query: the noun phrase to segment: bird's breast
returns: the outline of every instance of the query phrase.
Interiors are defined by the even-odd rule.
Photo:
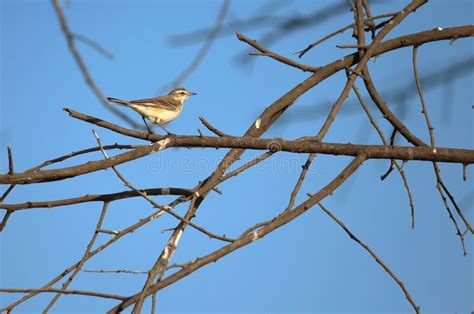
[[[169,122],[173,120],[180,114],[181,110],[181,108],[177,109],[178,110],[173,111],[162,109],[155,109],[158,111],[153,113],[153,116],[155,119],[154,123],[160,124],[164,124]]]
[[[164,124],[169,122],[175,119],[180,113],[182,109],[182,106],[178,107],[175,111],[155,107],[147,106],[134,105],[132,108],[152,122],[158,124]]]

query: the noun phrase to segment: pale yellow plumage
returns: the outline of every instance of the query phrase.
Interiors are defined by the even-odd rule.
[[[196,95],[196,93],[190,92],[183,88],[176,88],[167,95],[165,96],[159,96],[154,98],[125,101],[114,98],[108,98],[108,101],[131,108],[141,115],[150,133],[152,133],[146,122],[145,118],[158,125],[164,129],[168,133],[169,133],[162,125],[171,121],[178,117],[182,110],[184,101],[188,99],[191,96]]]

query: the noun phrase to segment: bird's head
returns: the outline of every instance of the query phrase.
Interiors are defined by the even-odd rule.
[[[184,88],[175,88],[167,95],[172,96],[175,98],[175,99],[181,102],[183,102],[191,96],[196,95],[196,93],[192,92],[189,91]]]

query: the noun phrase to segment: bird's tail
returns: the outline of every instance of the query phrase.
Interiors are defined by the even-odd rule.
[[[110,97],[107,97],[108,101],[110,101],[110,102],[125,106],[129,106],[130,104],[128,102],[118,99]]]

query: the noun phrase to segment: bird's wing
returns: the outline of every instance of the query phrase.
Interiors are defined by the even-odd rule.
[[[180,105],[180,103],[176,101],[172,98],[167,96],[162,96],[160,97],[144,99],[129,101],[130,104],[142,105],[142,106],[159,108],[167,110],[171,110],[173,111],[177,109]]]

